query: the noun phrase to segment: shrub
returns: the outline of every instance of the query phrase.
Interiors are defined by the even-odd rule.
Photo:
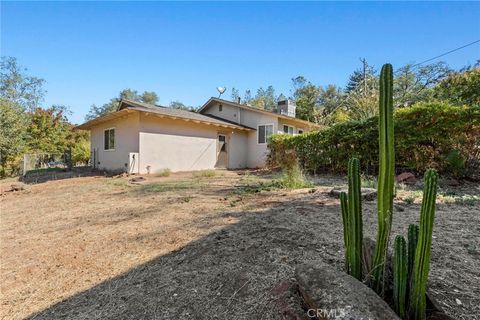
[[[293,189],[308,188],[314,185],[309,181],[308,181],[298,163],[294,163],[291,167],[284,169],[282,175],[279,179],[274,182],[274,186],[280,188],[289,189]]]
[[[422,173],[428,168],[433,168],[440,172],[446,172],[452,169],[451,158],[447,157],[454,149],[464,161],[465,170],[461,170],[465,176],[480,169],[480,106],[469,107],[465,106],[453,106],[443,102],[432,102],[430,103],[419,103],[411,107],[395,110],[395,133],[396,167],[400,170],[407,170],[417,173]],[[292,154],[296,156],[302,168],[311,173],[326,172],[345,173],[349,157],[355,156],[361,161],[363,172],[372,175],[378,173],[378,118],[374,117],[363,121],[351,121],[334,125],[326,129],[295,136],[281,134],[272,136],[269,141],[269,149],[268,164],[272,167],[284,167],[286,162],[291,162],[290,158]]]
[[[171,172],[172,171],[168,168],[164,168],[166,169],[162,169],[158,170],[156,174],[155,175],[155,176],[162,177],[166,177],[170,176]]]

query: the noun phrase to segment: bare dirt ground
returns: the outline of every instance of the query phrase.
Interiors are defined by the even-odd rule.
[[[344,185],[344,179],[327,176],[317,176],[315,189],[285,190],[263,190],[261,182],[272,178],[261,173],[226,172],[173,174],[168,177],[147,178],[147,184],[131,185],[124,178],[87,177],[33,184],[25,191],[3,193],[0,199],[0,233],[1,277],[0,318],[5,319],[198,319],[286,319],[302,308],[291,290],[295,265],[305,262],[324,261],[339,268],[343,266],[342,226],[338,200],[327,195],[332,186]],[[430,287],[433,295],[448,314],[458,319],[480,319],[480,189],[479,185],[465,184],[454,188],[442,189],[437,209],[431,260]],[[398,187],[393,234],[406,233],[408,223],[418,222],[421,195],[418,188]],[[373,237],[376,229],[375,201],[366,201],[364,205],[364,226],[366,235]],[[11,182],[3,182],[0,186],[4,189]]]

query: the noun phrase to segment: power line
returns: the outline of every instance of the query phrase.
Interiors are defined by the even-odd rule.
[[[412,68],[414,68],[420,65],[425,63],[439,58],[454,52],[460,50],[464,48],[480,42],[480,39],[462,46],[449,51],[441,54],[439,55],[423,61],[419,63],[413,65]]]

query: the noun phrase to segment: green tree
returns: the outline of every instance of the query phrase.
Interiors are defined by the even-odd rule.
[[[292,79],[293,97],[296,103],[296,117],[301,119],[314,122],[317,118],[317,105],[319,97],[321,90],[316,86],[308,81],[303,76],[299,76]]]
[[[409,63],[396,71],[394,81],[394,100],[397,107],[409,106],[417,102],[431,100],[433,92],[433,87],[448,76],[452,71],[445,62],[437,62],[439,63],[430,64],[416,68]]]
[[[265,89],[261,86],[257,91],[256,96],[251,100],[250,104],[255,107],[261,109],[272,111],[276,110],[277,104],[277,97],[276,97],[274,88],[270,85]]]
[[[118,107],[121,100],[125,99],[151,104],[156,104],[158,101],[158,95],[154,92],[148,92],[146,91],[139,95],[136,90],[128,89],[124,89],[119,93],[118,97],[113,98],[107,103],[100,106],[96,106],[95,104],[91,106],[89,112],[86,117],[87,121],[112,112],[116,111]]]
[[[181,102],[177,100],[176,101],[172,101],[169,106],[171,108],[175,109],[179,109],[189,111],[193,111],[193,112],[197,109],[191,106],[188,106]]]
[[[67,109],[63,106],[52,106],[52,107],[45,109],[39,107],[34,110],[30,117],[30,123],[27,129],[27,144],[30,150],[34,152],[59,153],[63,153],[67,149],[70,126],[66,117]]]
[[[448,77],[444,79],[433,89],[435,98],[439,99],[446,100],[456,105],[467,105],[471,106],[476,105],[480,105],[480,60],[476,65],[457,72],[451,73]]]
[[[1,98],[14,103],[26,110],[32,111],[38,106],[43,99],[45,93],[43,86],[46,80],[25,74],[26,70],[18,64],[16,58],[10,57],[2,57],[0,65],[0,96]]]
[[[234,88],[232,88],[231,97],[232,101],[237,102],[240,98],[240,93],[238,89]]]
[[[28,121],[28,119],[21,105],[0,97],[0,177],[4,177],[12,174],[16,174],[19,169],[19,163],[21,160],[21,155],[27,148],[25,141],[26,135],[26,128]]]

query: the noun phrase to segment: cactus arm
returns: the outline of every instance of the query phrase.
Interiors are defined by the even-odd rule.
[[[438,174],[432,169],[426,171],[424,182],[425,181],[422,204],[421,208],[418,241],[415,253],[415,258],[413,270],[413,275],[410,302],[410,309],[412,313],[412,319],[419,320],[424,320],[426,317],[426,290],[428,278],[433,225],[435,213],[435,204],[437,188]]]
[[[379,126],[379,174],[377,196],[378,228],[376,245],[373,262],[372,287],[378,293],[383,295],[384,272],[386,265],[386,258],[392,220],[393,206],[394,178],[394,167],[395,163],[394,144],[393,102],[393,73],[391,64],[385,64],[382,68],[380,78]]]
[[[415,256],[415,252],[418,239],[419,228],[418,225],[412,224],[410,224],[408,230],[408,247],[407,256],[408,274],[408,278],[411,279],[414,262]]]
[[[348,169],[348,216],[349,220],[348,225],[350,231],[348,236],[349,248],[349,257],[348,257],[351,275],[361,281],[362,281],[362,253],[363,231],[361,200],[361,193],[360,170],[359,159],[353,158],[349,160]]]
[[[405,239],[401,236],[396,236],[394,244],[393,271],[393,293],[394,307],[396,312],[402,319],[406,319],[406,304],[407,282],[407,271],[406,250],[406,246]]]
[[[345,268],[347,273],[350,274],[350,269],[348,255],[350,254],[348,253],[350,246],[349,248],[348,236],[350,232],[349,225],[348,209],[348,205],[347,194],[343,191],[340,195],[341,210],[344,232],[344,237],[345,259]]]

